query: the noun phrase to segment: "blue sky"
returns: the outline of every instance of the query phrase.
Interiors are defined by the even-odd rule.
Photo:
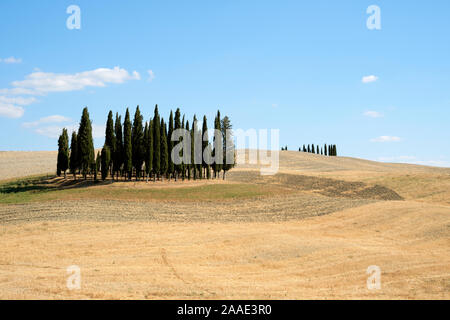
[[[96,145],[103,145],[102,133],[108,110],[123,112],[127,106],[133,111],[139,103],[147,121],[156,103],[166,118],[170,110],[178,107],[189,116],[206,114],[211,123],[217,108],[230,117],[235,128],[280,128],[280,143],[294,150],[304,143],[336,143],[340,155],[385,161],[409,162],[450,167],[450,129],[450,38],[449,1],[319,1],[127,1],[37,1],[1,0],[0,5],[0,150],[54,150],[58,147],[55,135],[64,126],[71,128],[77,125],[83,107],[88,106],[97,134]],[[67,7],[74,4],[81,8],[81,30],[70,30],[66,27]],[[368,6],[375,4],[381,8],[381,30],[369,30],[366,25]]]

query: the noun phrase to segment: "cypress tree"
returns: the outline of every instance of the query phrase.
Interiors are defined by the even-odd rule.
[[[310,146],[308,143],[307,152],[310,153],[311,151]]]
[[[141,174],[142,166],[144,158],[143,141],[143,128],[142,124],[143,118],[141,114],[138,106],[137,106],[134,118],[132,130],[132,162],[135,169],[136,175],[136,182],[140,178]]]
[[[57,171],[57,176],[60,177],[61,175],[61,168],[62,154],[62,150],[63,138],[62,134],[60,134],[58,140],[58,146],[57,163],[57,168],[56,173]]]
[[[127,107],[124,124],[124,152],[123,156],[124,162],[124,170],[128,175],[128,179],[131,180],[132,170],[132,138],[131,134],[132,128],[131,124],[129,111]]]
[[[218,178],[222,169],[223,161],[223,144],[220,114],[220,112],[218,109],[217,114],[215,119],[214,128],[214,160],[215,158],[214,165],[214,178]]]
[[[182,177],[183,182],[184,181],[186,176],[186,166],[184,160],[184,149],[180,150],[181,163],[180,168],[180,169]],[[184,113],[182,119],[181,124],[181,128],[184,129],[185,129],[185,116]],[[183,144],[184,142],[184,133],[182,138]]]
[[[153,122],[152,118],[149,122],[148,133],[147,142],[146,140],[147,150],[145,164],[147,179],[151,175],[153,168],[153,153],[154,147],[153,136],[154,130],[153,126]]]
[[[67,129],[63,127],[62,133],[59,138],[58,141],[58,149],[57,168],[57,172],[59,177],[61,173],[61,171],[64,172],[64,177],[66,180],[66,170],[68,169],[69,165],[69,148],[68,143],[69,145],[68,138]]]
[[[189,181],[191,178],[192,158],[191,161],[185,164],[187,172],[187,177]],[[186,130],[191,136],[189,121],[186,121]],[[190,146],[189,144],[190,149],[188,150],[190,151],[186,150],[187,154],[191,154],[192,152],[191,148],[192,146],[192,142]]]
[[[196,136],[197,130],[197,120],[195,115],[194,114],[191,132],[191,163],[193,179],[196,180],[197,178],[197,170],[198,168],[196,163],[195,162],[195,139],[198,137]]]
[[[231,122],[228,116],[225,116],[221,122],[221,127],[223,139],[223,153],[224,159],[222,168],[223,172],[223,180],[225,180],[225,176],[227,171],[234,167],[235,163],[235,150],[232,135],[232,127]]]
[[[105,145],[109,146],[110,154],[114,155],[115,150],[116,140],[115,134],[115,130],[112,111],[110,110],[108,114],[105,133]],[[113,170],[112,161],[110,161],[110,164],[111,174],[113,174]]]
[[[174,172],[174,164],[171,157],[173,146],[173,142],[171,141],[172,135],[174,128],[174,122],[172,109],[170,112],[168,130],[167,142],[168,146],[168,173],[169,181]]]
[[[155,180],[157,176],[159,178],[160,173],[161,155],[161,137],[160,118],[158,110],[158,106],[156,105],[154,110],[153,125],[153,169],[155,176]]]
[[[324,155],[327,156],[327,144],[324,144]]]
[[[100,152],[97,152],[97,154],[95,164],[94,177],[94,181],[97,181],[97,174],[100,170],[101,166],[101,157]]]
[[[164,175],[166,175],[168,168],[168,147],[167,138],[166,125],[163,118],[161,118],[160,135],[161,142],[160,147],[161,162],[160,165],[161,179],[162,181]]]
[[[144,127],[142,143],[143,157],[143,163],[146,167],[147,160],[148,150],[148,133],[149,135],[148,128],[148,122],[145,122],[145,127]],[[143,176],[146,175],[147,171],[145,167]]]
[[[312,144],[312,153],[315,154],[315,146],[316,145]]]
[[[175,130],[180,129],[181,129],[181,115],[180,110],[178,107],[175,112],[174,127]],[[178,165],[174,165],[175,177],[175,181],[178,178],[181,172],[182,166],[181,168],[181,164],[176,164]],[[178,140],[177,143],[179,142]],[[179,157],[181,154],[180,152],[180,154]]]
[[[123,162],[124,156],[124,151],[123,140],[122,129],[121,116],[119,116],[117,112],[116,114],[115,125],[115,147],[113,155],[113,170],[117,175],[117,181],[119,178],[119,173],[120,173]]]
[[[107,178],[109,170],[110,165],[111,157],[110,147],[109,146],[105,144],[101,152],[101,174],[103,182],[106,178]]]
[[[205,173],[204,176],[206,176],[209,180],[210,174],[208,171],[210,170],[210,165],[206,162],[210,162],[204,160],[208,160],[210,159],[205,159],[205,151],[210,151],[208,150],[209,146],[209,140],[208,133],[207,120],[206,116],[203,117],[202,134],[202,151],[203,159],[202,166]],[[209,155],[211,153],[207,152],[208,156]]]
[[[88,107],[83,108],[83,113],[80,122],[78,134],[78,142],[79,146],[78,150],[80,165],[84,179],[86,179],[87,175],[90,171],[92,164],[95,160],[93,141],[92,134],[92,126],[89,117]]]
[[[77,160],[78,162],[78,148],[77,135],[75,131],[72,132],[70,151],[70,160],[69,162],[70,166],[70,170],[73,175],[74,179],[75,181],[76,179],[76,171],[78,167]]]

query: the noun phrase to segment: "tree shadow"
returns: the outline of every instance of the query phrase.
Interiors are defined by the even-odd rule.
[[[74,180],[73,178],[69,178],[65,179],[61,177],[51,176],[41,176],[43,177],[26,178],[13,181],[5,183],[0,186],[0,194],[13,194],[29,192],[41,193],[62,190],[81,188],[87,188],[91,186],[106,185],[111,184],[113,181],[102,181],[98,180],[96,181],[88,179],[85,180],[83,179]]]

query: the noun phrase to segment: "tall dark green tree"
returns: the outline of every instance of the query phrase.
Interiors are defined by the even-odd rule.
[[[169,159],[168,152],[167,131],[167,128],[163,118],[161,118],[160,135],[161,142],[160,145],[160,149],[161,161],[160,165],[161,179],[161,181],[166,174],[167,174],[168,166],[168,157]]]
[[[69,145],[67,130],[66,128],[63,128],[62,133],[59,138],[58,141],[58,147],[57,168],[57,172],[60,177],[61,171],[64,173],[64,177],[66,180],[66,170],[68,169],[69,165]]]
[[[181,169],[182,179],[184,182],[186,175],[186,165],[184,159],[184,149],[180,151],[180,156],[182,160],[180,167]],[[185,129],[185,116],[184,113],[182,119],[181,124],[181,128],[184,129]],[[184,142],[184,138],[185,140],[184,133],[182,138],[183,144]]]
[[[109,111],[106,125],[105,136],[105,145],[109,146],[110,154],[114,155],[115,150],[116,140],[114,123],[112,111]],[[113,174],[113,166],[112,164],[113,160],[113,156],[111,159],[110,166],[111,174]]]
[[[195,159],[195,139],[198,139],[198,135],[197,130],[198,132],[197,124],[197,120],[195,115],[194,114],[191,132],[191,159],[192,175],[194,180],[196,180],[198,175],[198,164],[196,164]]]
[[[147,178],[152,174],[153,166],[153,152],[154,148],[153,137],[154,130],[153,125],[153,121],[151,118],[149,122],[148,133],[146,143],[147,146],[146,151],[145,163],[145,167]]]
[[[161,156],[161,130],[160,125],[161,125],[158,107],[156,104],[154,111],[153,124],[153,147],[154,145],[153,152],[153,171],[155,175],[155,179],[159,178],[160,174]]]
[[[327,144],[324,144],[324,155],[327,156]]]
[[[132,174],[132,165],[133,167],[132,160],[132,127],[130,119],[130,115],[127,107],[124,123],[124,151],[123,155],[124,165],[124,170],[127,174],[128,175],[128,179],[131,180]]]
[[[219,178],[221,170],[222,170],[223,162],[223,141],[221,125],[220,111],[218,110],[215,118],[214,125],[214,136],[213,140],[214,148],[214,164],[213,168],[214,172],[214,178]]]
[[[102,179],[103,181],[107,178],[109,170],[111,158],[111,155],[110,148],[106,143],[102,149],[101,156],[101,173]]]
[[[168,144],[168,173],[169,181],[174,172],[174,164],[171,157],[173,146],[173,142],[171,141],[172,135],[174,128],[174,122],[172,109],[170,112],[168,128],[167,142]]]
[[[224,159],[222,168],[223,172],[223,179],[225,180],[226,173],[234,167],[236,162],[235,155],[235,149],[233,140],[232,125],[230,120],[228,116],[225,116],[221,122],[221,128],[223,139],[223,153]]]
[[[316,154],[315,153],[315,146],[316,145],[312,144],[312,153]]]
[[[181,129],[181,115],[180,110],[178,107],[175,112],[174,125],[174,130]],[[175,164],[174,167],[175,174],[174,175],[176,181],[177,179],[181,173],[182,168],[181,164]],[[172,149],[175,145],[175,144],[179,142],[180,141],[172,141],[173,144]],[[181,156],[181,152],[180,155],[178,156]]]
[[[133,125],[132,130],[132,151],[133,167],[135,168],[136,176],[136,180],[140,179],[141,175],[141,172],[145,154],[143,148],[143,124],[142,126],[143,118],[137,105],[134,117]]]
[[[87,176],[90,171],[94,162],[95,164],[95,158],[93,142],[92,133],[92,125],[89,116],[88,108],[86,106],[83,110],[82,116],[80,122],[78,134],[78,144],[79,164],[85,180]]]
[[[94,181],[97,181],[97,175],[100,170],[102,165],[101,164],[101,155],[99,150],[97,153],[97,154],[95,162],[94,179]]]
[[[72,133],[70,149],[70,159],[69,163],[70,167],[70,171],[72,174],[74,178],[75,181],[76,179],[76,172],[78,168],[78,146],[77,135],[75,131],[72,132]]]
[[[207,121],[207,120],[206,116],[203,117],[202,132],[202,148],[203,160],[202,165],[204,173],[203,176],[207,177],[209,180],[210,174],[210,160],[208,156],[205,160],[205,151],[208,155],[212,154],[209,151],[209,146],[210,148],[209,141]]]
[[[119,175],[121,170],[124,158],[124,151],[123,138],[122,129],[121,116],[119,116],[117,112],[116,114],[115,125],[115,148],[113,154],[113,171],[117,176],[117,180],[119,179]]]
[[[189,181],[191,178],[192,160],[192,158],[190,162],[189,160],[185,165],[187,173],[187,177]],[[186,125],[185,130],[186,128],[187,134],[188,132],[190,137],[191,133],[190,128],[189,121],[186,121]],[[192,144],[188,146],[189,148],[190,149],[185,151],[185,153],[190,155],[191,153],[191,148]]]

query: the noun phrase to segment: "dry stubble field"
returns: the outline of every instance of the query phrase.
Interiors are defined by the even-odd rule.
[[[65,299],[301,299],[308,298],[347,299],[450,299],[450,169],[398,164],[387,164],[342,157],[327,157],[296,152],[280,152],[280,172],[276,176],[261,177],[254,165],[242,165],[230,172],[227,180],[187,182],[121,182],[111,183],[73,182],[53,178],[39,177],[14,181],[19,177],[54,172],[56,152],[0,152],[0,216],[0,299],[60,298]],[[81,290],[68,290],[66,267],[77,264],[81,269]],[[381,268],[381,290],[368,290],[366,268],[374,264]],[[38,161],[38,166],[31,168],[31,163]]]

